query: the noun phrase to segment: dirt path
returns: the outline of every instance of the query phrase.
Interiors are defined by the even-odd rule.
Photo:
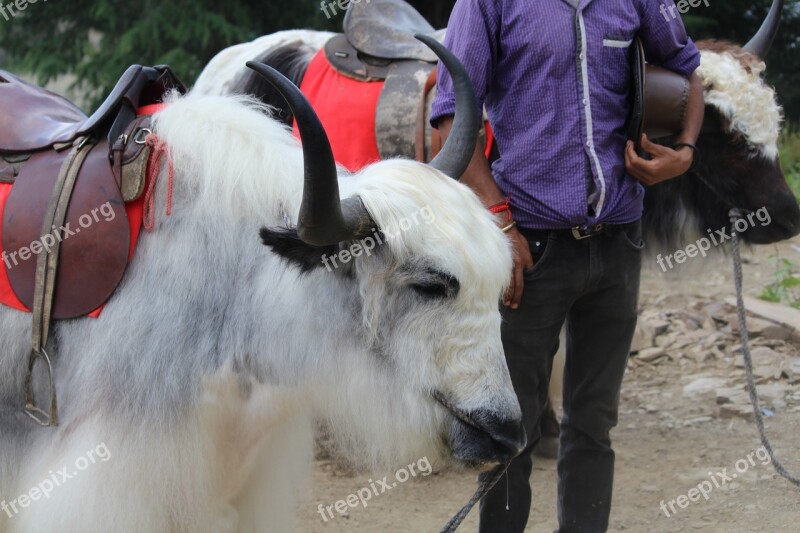
[[[644,272],[641,299],[644,323],[663,332],[652,341],[653,347],[632,357],[623,387],[619,425],[612,435],[617,453],[615,491],[610,531],[657,532],[699,531],[718,532],[800,532],[800,491],[775,474],[773,468],[753,452],[760,446],[755,427],[742,408],[743,372],[737,364],[741,356],[731,354],[738,338],[719,316],[732,312],[720,303],[734,294],[729,263],[695,259],[680,278],[667,278],[654,266]],[[328,505],[368,485],[368,481],[390,473],[350,476],[337,474],[336,466],[327,461],[317,461],[310,500],[299,509],[301,532],[436,532],[468,499],[476,486],[474,473],[444,472],[408,481],[369,501],[367,508],[358,507],[325,522],[317,512],[317,503]],[[793,379],[791,371],[769,375],[775,369],[768,366],[763,369],[764,404],[775,414],[768,419],[768,430],[779,456],[794,474],[800,473],[800,452],[797,443],[800,431],[800,350],[795,341],[757,337],[757,363],[798,369]],[[557,528],[555,501],[555,460],[536,459],[533,474],[534,506],[526,532],[551,532]],[[774,264],[769,257],[777,252],[800,265],[800,238],[777,246],[761,247],[747,253],[745,292],[755,297],[773,277]],[[459,531],[477,531],[477,513],[473,511]],[[708,499],[693,491],[699,485],[707,491]],[[663,500],[669,516],[659,507]],[[731,402],[719,405],[731,394]],[[722,478],[723,468],[730,480]]]

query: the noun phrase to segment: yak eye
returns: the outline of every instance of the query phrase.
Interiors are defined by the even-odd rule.
[[[448,296],[449,288],[447,284],[434,282],[430,283],[420,283],[412,284],[411,286],[413,290],[422,295],[431,298],[443,298]]]
[[[425,278],[416,280],[411,286],[414,291],[423,296],[429,298],[445,298],[454,296],[458,293],[460,286],[459,281],[453,276],[440,271],[430,270],[426,274]]]

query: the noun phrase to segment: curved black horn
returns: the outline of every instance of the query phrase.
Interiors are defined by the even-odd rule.
[[[764,22],[756,34],[743,48],[747,51],[764,60],[779,29],[784,0],[773,0],[770,10]]]
[[[340,201],[336,165],[327,135],[318,117],[305,97],[293,83],[276,70],[266,65],[250,61],[246,65],[266,79],[285,99],[295,118],[301,138],[304,160],[304,181],[303,196],[298,221],[298,235],[306,243],[316,246],[325,246],[348,240],[365,237],[373,231],[374,223],[359,197],[354,197]]]
[[[465,68],[455,55],[435,39],[429,36],[417,34],[416,38],[428,46],[440,59],[448,71],[453,81],[456,103],[455,117],[451,131],[441,151],[430,163],[432,167],[455,179],[459,179],[466,170],[474,153],[481,124],[481,112],[478,108],[472,84]]]

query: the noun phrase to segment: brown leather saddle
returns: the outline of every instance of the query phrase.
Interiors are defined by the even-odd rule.
[[[329,63],[343,75],[363,82],[384,81],[384,86],[378,104],[375,127],[379,153],[383,159],[398,157],[415,157],[420,161],[430,159],[435,153],[426,154],[421,145],[431,146],[432,132],[426,121],[427,109],[430,102],[430,83],[426,91],[426,80],[430,79],[438,58],[426,45],[414,38],[414,34],[425,34],[443,40],[444,30],[436,31],[413,7],[403,0],[372,0],[368,2],[351,3],[344,19],[344,33],[336,35],[326,43],[324,50]]]
[[[130,244],[130,231],[124,203],[136,199],[143,193],[149,147],[143,142],[151,119],[135,114],[139,107],[160,102],[165,94],[174,89],[185,93],[185,87],[167,66],[147,67],[135,65],[128,68],[104,103],[89,117],[67,99],[24,81],[4,71],[0,71],[0,181],[13,184],[2,216],[2,245],[9,282],[20,301],[33,312],[33,350],[29,365],[26,411],[42,425],[57,424],[55,391],[51,390],[52,405],[49,413],[35,407],[31,383],[34,361],[43,356],[50,371],[50,359],[45,350],[51,320],[85,316],[107,301],[120,282],[127,267]]]
[[[55,320],[85,316],[107,300],[121,279],[127,264],[129,248],[129,227],[123,203],[136,199],[144,188],[143,146],[134,140],[145,126],[146,119],[137,119],[136,110],[139,106],[159,102],[165,93],[172,89],[186,90],[168,67],[149,68],[136,65],[127,70],[103,104],[89,117],[65,98],[23,81],[4,71],[0,71],[0,180],[14,184],[3,214],[3,249],[10,258],[8,272],[10,283],[21,302],[32,310],[37,254],[28,254],[32,244],[62,228],[59,263],[52,316]],[[81,150],[83,162],[76,175],[64,220],[54,229],[43,224],[48,205],[60,174],[77,141],[84,144]],[[134,173],[128,171],[131,161],[139,159]]]
[[[646,133],[651,140],[673,135],[681,131],[688,101],[689,91],[689,81],[680,75],[665,69],[646,63],[644,49],[638,36],[631,45],[630,58],[632,82],[631,95],[631,111],[628,123],[628,138],[634,141],[638,153],[643,153],[640,144],[642,133]]]

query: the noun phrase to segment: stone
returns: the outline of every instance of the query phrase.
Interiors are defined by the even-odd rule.
[[[716,377],[702,376],[703,377],[698,377],[685,386],[683,388],[682,393],[683,397],[690,398],[695,398],[705,396],[711,397],[715,394],[717,389],[721,388],[726,386],[727,382],[725,379]]]
[[[655,319],[648,322],[648,326],[653,330],[655,336],[663,335],[670,327],[671,323],[667,321],[659,319]]]
[[[716,397],[716,403],[719,405],[730,404],[749,405],[749,393],[741,386],[737,387],[719,388],[715,391]]]
[[[792,329],[786,326],[778,324],[774,322],[760,318],[752,317],[747,317],[747,330],[751,337],[761,337],[772,340],[785,340],[789,339],[792,333]],[[731,330],[738,335],[738,319],[730,321]]]
[[[720,406],[719,417],[722,419],[729,419],[738,418],[750,421],[754,421],[754,414],[751,405],[747,405],[731,404],[733,403]]]
[[[713,417],[709,416],[701,416],[685,420],[683,423],[683,427],[697,426],[708,422],[713,421]]]
[[[785,397],[789,387],[782,383],[771,383],[757,386],[758,397],[764,402],[772,403],[776,400],[783,400]]]
[[[787,362],[783,368],[783,374],[788,380],[790,384],[796,384],[800,383],[800,358],[793,358],[792,360]]]
[[[647,348],[653,347],[655,338],[655,331],[648,325],[646,321],[640,319],[637,323],[637,325],[631,345],[631,353],[635,353]]]
[[[654,363],[658,360],[669,356],[664,349],[656,347],[641,350],[637,356],[638,361]]]

